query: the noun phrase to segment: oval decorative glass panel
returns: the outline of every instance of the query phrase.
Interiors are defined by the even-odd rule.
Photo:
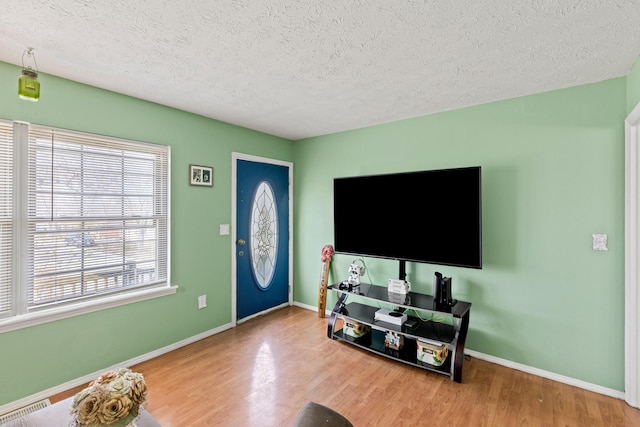
[[[274,193],[270,185],[266,181],[262,181],[257,187],[254,196],[251,210],[250,245],[252,271],[257,283],[261,289],[268,289],[275,271],[275,265],[277,253],[278,228],[277,207],[275,201]]]

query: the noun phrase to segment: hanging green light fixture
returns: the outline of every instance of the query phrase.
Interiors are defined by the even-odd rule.
[[[37,102],[40,96],[40,83],[38,80],[38,69],[33,50],[33,48],[29,48],[23,52],[22,59],[22,64],[23,68],[20,78],[19,76],[18,93],[20,98],[26,100]],[[31,66],[25,67],[24,62],[25,53],[28,57],[33,58],[33,62],[35,66],[35,71]]]

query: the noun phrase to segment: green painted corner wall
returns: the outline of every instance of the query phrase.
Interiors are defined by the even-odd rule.
[[[180,287],[176,294],[156,299],[0,334],[0,382],[8,386],[0,388],[0,406],[132,358],[145,354],[231,322],[231,236],[219,236],[219,224],[231,224],[231,152],[238,152],[293,162],[293,143],[287,140],[47,75],[41,73],[42,95],[38,103],[23,102],[17,98],[17,81],[20,71],[17,67],[0,62],[0,118],[22,120],[35,123],[169,145],[172,151],[171,168],[171,267],[172,283]],[[188,185],[188,167],[190,163],[214,166],[214,188],[193,187]],[[197,310],[197,295],[208,294],[208,309]]]
[[[638,59],[632,68],[627,78],[627,113],[630,113],[640,101],[640,59]]]
[[[626,78],[612,80],[473,107],[299,141],[294,146],[295,169],[296,261],[294,292],[298,301],[316,306],[321,252],[323,245],[333,243],[332,184],[333,177],[479,165],[483,167],[483,270],[408,263],[408,278],[414,290],[430,294],[434,271],[453,277],[453,296],[472,303],[467,349],[616,390],[624,390],[624,127],[627,93]],[[399,273],[396,261],[365,258],[369,281],[382,284]],[[345,280],[352,256],[336,255],[331,265],[330,282]],[[603,253],[591,249],[593,233],[607,233],[609,250]],[[376,205],[376,200],[360,200],[357,204],[363,215],[376,215],[376,211],[390,207]],[[427,210],[433,205],[427,189],[416,189],[415,197],[423,199]],[[336,296],[329,295],[328,307],[332,307]],[[395,224],[379,224],[387,228]]]
[[[231,155],[233,151],[294,162],[294,300],[316,307],[321,247],[332,242],[332,178],[340,176],[476,165],[483,166],[483,195],[484,269],[475,270],[409,263],[408,276],[415,290],[429,294],[434,271],[453,277],[454,296],[473,303],[467,347],[483,353],[617,390],[624,389],[624,119],[630,106],[640,99],[640,73],[637,65],[628,77],[294,142],[42,74],[42,100],[34,105],[16,98],[18,67],[0,62],[0,117],[170,145],[172,149],[172,282],[180,286],[178,294],[38,326],[0,334],[0,379],[10,385],[0,391],[2,405],[231,322],[231,237],[218,235],[218,224],[231,223]],[[214,188],[188,187],[186,173],[189,162],[214,166]],[[397,262],[366,258],[370,281],[378,282],[397,275]],[[351,257],[337,255],[331,267],[331,281],[344,280]],[[592,233],[606,233],[609,237],[609,252],[591,251]],[[209,310],[196,310],[196,296],[207,292]],[[364,216],[382,208],[373,201],[361,201]],[[416,192],[429,203],[428,194]],[[328,307],[336,300],[330,294]]]

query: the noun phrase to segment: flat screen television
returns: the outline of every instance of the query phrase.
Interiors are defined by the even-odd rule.
[[[334,178],[334,249],[336,253],[401,260],[400,278],[403,279],[405,261],[482,269],[482,225],[481,166],[459,168]]]

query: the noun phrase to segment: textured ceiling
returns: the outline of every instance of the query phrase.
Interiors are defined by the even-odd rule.
[[[0,4],[0,61],[20,65],[24,48],[33,46],[40,72],[54,75],[294,140],[388,122],[627,75],[640,53],[640,0],[305,0],[3,0]],[[48,96],[43,85],[42,98]]]

